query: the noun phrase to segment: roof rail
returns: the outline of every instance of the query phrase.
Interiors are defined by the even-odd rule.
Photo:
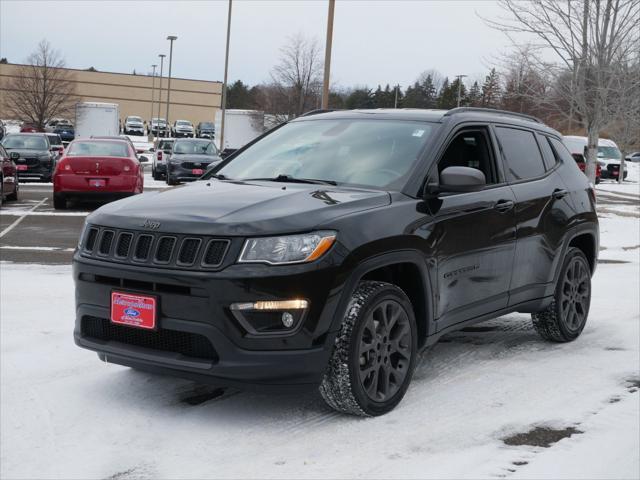
[[[335,109],[316,109],[304,113],[299,116],[298,118],[301,117],[311,116],[313,115],[330,112],[337,110]]]
[[[444,116],[449,116],[454,115],[460,113],[470,112],[487,113],[492,113],[500,115],[504,115],[518,117],[538,123],[544,123],[536,117],[526,114],[497,109],[474,107],[457,107],[447,111]]]

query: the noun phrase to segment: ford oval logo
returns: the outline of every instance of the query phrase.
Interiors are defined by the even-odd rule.
[[[124,312],[125,314],[130,317],[137,317],[141,314],[140,313],[139,311],[132,308],[128,308],[124,310]]]

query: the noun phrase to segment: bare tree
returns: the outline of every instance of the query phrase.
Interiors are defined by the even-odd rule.
[[[287,111],[273,113],[285,113],[292,118],[298,116],[306,111],[317,107],[320,94],[322,69],[321,54],[322,52],[317,39],[310,39],[299,33],[288,39],[288,44],[281,48],[281,56],[279,62],[272,71],[273,87],[278,88],[280,96],[286,98],[288,102]]]
[[[621,66],[630,63],[638,44],[638,24],[640,17],[640,0],[574,0],[570,1],[550,0],[533,0],[525,2],[514,0],[500,0],[500,4],[508,14],[508,18],[501,20],[486,20],[488,24],[509,34],[524,34],[538,39],[529,53],[530,61],[539,73],[546,76],[553,92],[549,98],[555,97],[565,107],[562,113],[580,123],[586,131],[588,139],[587,158],[587,177],[595,183],[598,138],[600,133],[612,120],[612,114],[619,113],[620,109],[612,104],[619,104],[620,98],[616,91],[618,87],[616,78]],[[555,61],[546,61],[550,52],[554,55]]]
[[[69,72],[64,69],[65,64],[59,53],[44,39],[39,44],[35,52],[28,57],[27,64],[19,67],[17,74],[9,80],[4,100],[5,108],[19,119],[33,123],[38,128],[43,129],[46,121],[54,117],[64,115],[70,112],[75,102],[74,89],[74,84],[71,80]]]

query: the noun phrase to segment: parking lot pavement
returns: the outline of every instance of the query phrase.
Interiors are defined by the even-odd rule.
[[[21,263],[54,264],[69,264],[86,216],[103,203],[71,203],[69,209],[62,211],[56,211],[53,206],[52,184],[24,183],[20,185],[19,201],[5,203],[0,214],[0,260]],[[152,180],[150,175],[145,175],[145,189],[152,190],[169,188],[165,183]]]

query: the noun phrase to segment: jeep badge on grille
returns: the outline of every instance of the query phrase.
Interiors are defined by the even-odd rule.
[[[160,222],[156,222],[146,219],[142,225],[143,228],[151,229],[152,230],[156,230],[160,227],[161,223]]]

